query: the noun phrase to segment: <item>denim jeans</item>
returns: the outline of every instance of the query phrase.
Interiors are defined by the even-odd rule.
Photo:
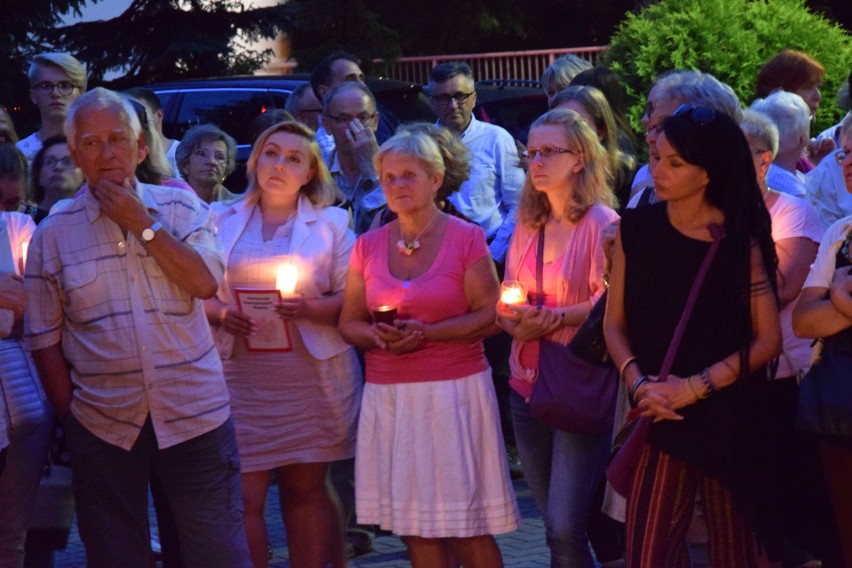
[[[173,512],[184,565],[188,568],[239,568],[251,566],[244,529],[238,453],[231,418],[215,429],[190,440],[162,450],[158,448],[150,416],[133,447],[127,451],[100,440],[70,415],[65,422],[67,441],[72,460],[74,491],[80,535],[84,541],[89,568],[149,568],[148,486],[152,472],[156,473]]]
[[[5,468],[0,475],[0,565],[4,568],[16,568],[24,566],[24,548],[27,528],[31,519],[37,491],[47,460],[47,453],[52,431],[53,414],[48,410],[41,422],[22,431],[18,430],[10,433],[10,444],[7,449],[6,463]]]
[[[609,450],[611,433],[588,435],[555,430],[542,425],[535,417],[522,397],[512,391],[510,402],[517,446],[526,481],[544,520],[548,545],[551,550],[551,568],[591,568],[595,566],[587,535],[588,521],[598,486],[603,477]]]

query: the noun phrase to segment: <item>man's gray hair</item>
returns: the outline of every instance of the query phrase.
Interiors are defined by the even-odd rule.
[[[347,81],[337,86],[325,94],[322,103],[324,115],[328,115],[330,105],[333,99],[339,94],[347,90],[357,90],[367,96],[371,103],[374,112],[378,109],[376,100],[373,94],[367,86],[355,81]]]
[[[142,127],[136,111],[128,99],[113,91],[101,87],[97,87],[84,93],[71,104],[66,119],[64,128],[69,148],[74,148],[76,144],[76,116],[82,109],[103,110],[113,108],[117,108],[119,116],[130,128],[133,134],[134,138],[138,139],[142,133]]]
[[[736,94],[730,86],[720,81],[710,74],[695,70],[674,70],[661,75],[655,84],[653,88],[662,91],[668,98],[680,100],[681,102],[709,108],[728,115],[738,123],[742,121],[742,106]]]
[[[301,110],[301,105],[307,93],[312,91],[310,83],[305,83],[296,87],[290,94],[285,103],[285,110],[294,115]]]
[[[465,62],[458,61],[454,62],[448,62],[442,63],[434,67],[430,73],[429,81],[429,85],[443,83],[455,77],[460,75],[468,79],[472,85],[475,84],[473,73],[469,65]]]
[[[751,109],[765,114],[770,117],[778,128],[779,136],[779,149],[785,150],[799,145],[803,137],[806,141],[809,137],[809,123],[810,111],[806,102],[797,94],[779,90],[762,99],[758,98],[751,104]]]
[[[771,117],[761,112],[747,108],[743,113],[743,118],[740,124],[741,129],[748,139],[758,141],[766,149],[771,151],[773,160],[776,156],[779,148],[779,132],[777,127]]]

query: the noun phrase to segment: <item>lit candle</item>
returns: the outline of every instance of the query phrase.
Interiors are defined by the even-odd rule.
[[[25,269],[28,251],[29,242],[21,242],[21,274],[23,274]]]
[[[501,284],[501,302],[506,305],[526,303],[527,300],[525,288],[517,281],[507,281]]]
[[[292,296],[295,294],[298,280],[298,271],[296,266],[290,262],[279,266],[277,272],[276,287],[281,293],[283,297]]]

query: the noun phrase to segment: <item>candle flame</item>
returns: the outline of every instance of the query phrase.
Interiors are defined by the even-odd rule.
[[[296,266],[290,262],[279,266],[277,271],[276,288],[280,291],[283,296],[291,296],[295,294],[298,281],[298,271]]]

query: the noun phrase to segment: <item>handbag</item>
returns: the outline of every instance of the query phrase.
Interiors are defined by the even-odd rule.
[[[5,339],[0,341],[0,395],[4,398],[6,409],[8,425],[10,432],[31,427],[38,424],[45,419],[46,413],[43,391],[32,361],[18,339]]]
[[[575,355],[588,362],[613,366],[605,341],[603,329],[603,322],[605,314],[608,291],[605,291],[594,305],[586,318],[578,329],[573,338],[569,341],[568,346]]]
[[[555,429],[592,435],[603,434],[612,429],[617,391],[617,373],[612,365],[591,362],[578,356],[567,346],[541,338],[538,377],[529,400],[531,411],[542,424]],[[540,308],[543,303],[543,270],[544,226],[539,230],[536,266],[537,303]]]
[[[649,435],[653,418],[640,416],[635,408],[628,413],[627,421],[616,436],[613,452],[606,470],[607,479],[616,492],[627,497],[629,493],[639,456]],[[709,228],[713,241],[702,262],[691,288],[681,317],[674,331],[672,339],[664,357],[657,380],[665,380],[668,376],[681,340],[701,287],[724,235],[724,226],[711,224]]]
[[[820,359],[813,364],[800,383],[797,412],[796,427],[800,430],[832,436],[852,437],[852,328],[847,328],[837,334],[824,338]]]

